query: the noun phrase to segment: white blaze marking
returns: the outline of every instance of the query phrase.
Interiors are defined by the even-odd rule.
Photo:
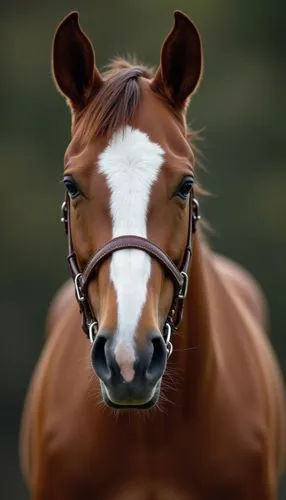
[[[110,206],[113,226],[112,231],[112,238],[124,235],[132,235],[147,237],[147,217],[148,207],[152,185],[156,180],[164,160],[162,148],[157,144],[152,142],[146,134],[129,126],[114,134],[108,146],[99,157],[99,172],[105,175],[111,193]],[[132,380],[134,374],[133,365],[135,360],[134,345],[134,338],[139,320],[146,300],[147,286],[151,271],[151,258],[147,253],[136,249],[124,249],[113,253],[111,261],[110,274],[117,296],[117,328],[115,336],[115,356],[120,367],[122,376],[128,381]]]

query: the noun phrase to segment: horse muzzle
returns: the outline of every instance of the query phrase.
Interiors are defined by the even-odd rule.
[[[100,380],[102,393],[103,398],[107,405],[117,408],[148,408],[154,405],[158,401],[160,386],[160,382],[166,367],[168,353],[165,342],[162,336],[159,332],[150,332],[144,342],[144,346],[136,347],[132,348],[132,353],[128,354],[128,350],[120,351],[114,341],[114,336],[106,332],[99,331],[92,346],[91,356],[91,360],[93,368]]]

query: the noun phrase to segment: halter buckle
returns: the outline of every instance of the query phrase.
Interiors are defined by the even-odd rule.
[[[85,298],[82,293],[81,290],[80,282],[82,275],[81,273],[78,273],[75,277],[74,281],[76,297],[79,303],[80,302],[84,302]]]
[[[188,280],[189,280],[188,276],[186,272],[182,271],[181,274],[181,275],[183,279],[183,283],[180,292],[178,296],[178,299],[185,299],[187,295],[188,287]]]
[[[91,344],[93,344],[95,337],[95,336],[97,332],[97,328],[98,326],[97,321],[94,321],[89,324],[88,329],[89,341],[90,339]]]

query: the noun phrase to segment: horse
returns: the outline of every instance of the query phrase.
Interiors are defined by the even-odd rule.
[[[93,45],[80,26],[77,11],[68,14],[57,28],[53,43],[52,69],[56,87],[67,101],[71,112],[71,140],[65,153],[63,179],[66,195],[62,210],[62,219],[67,233],[71,279],[60,289],[49,310],[45,344],[34,373],[25,404],[21,429],[21,461],[24,476],[33,500],[230,500],[275,500],[280,472],[284,466],[285,406],[282,376],[267,334],[268,326],[264,295],[253,277],[243,267],[212,251],[199,218],[198,196],[201,189],[195,179],[195,156],[186,121],[187,106],[201,80],[203,65],[202,42],[197,28],[185,14],[175,11],[173,27],[162,44],[159,68],[153,73],[147,67],[116,58],[104,74],[96,67]]]

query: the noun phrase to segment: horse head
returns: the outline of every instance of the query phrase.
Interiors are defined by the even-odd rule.
[[[183,13],[175,12],[174,26],[162,45],[160,65],[154,75],[142,66],[134,66],[122,60],[115,61],[104,75],[96,67],[93,46],[79,25],[77,13],[72,13],[63,20],[56,32],[53,48],[53,75],[57,87],[67,100],[72,114],[71,140],[65,153],[63,178],[67,193],[67,221],[70,243],[70,258],[74,273],[77,297],[82,306],[84,325],[89,332],[92,342],[91,363],[100,380],[103,398],[109,406],[148,408],[157,402],[171,344],[169,336],[178,307],[186,291],[187,273],[178,272],[187,268],[185,260],[189,258],[190,223],[193,210],[191,200],[194,180],[194,154],[187,138],[186,111],[189,99],[198,86],[202,71],[202,52],[199,34],[193,23]]]

